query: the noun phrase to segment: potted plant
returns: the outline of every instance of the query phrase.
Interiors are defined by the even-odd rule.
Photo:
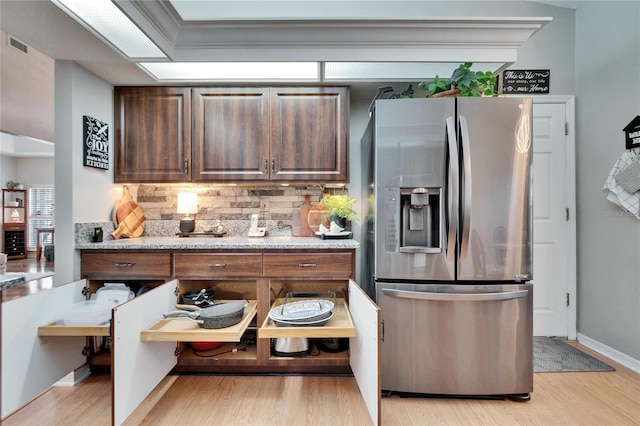
[[[429,82],[420,82],[419,87],[428,91],[427,97],[486,96],[498,97],[498,93],[493,90],[496,83],[496,78],[492,71],[471,71],[472,63],[467,62],[462,64],[454,71],[449,79],[442,79],[437,75]]]
[[[341,195],[325,195],[321,200],[319,204],[326,208],[326,212],[323,216],[323,220],[329,219],[341,227],[345,229],[346,221],[353,221],[357,220],[357,212],[353,209],[353,205],[356,201],[356,199],[352,198],[345,194]]]

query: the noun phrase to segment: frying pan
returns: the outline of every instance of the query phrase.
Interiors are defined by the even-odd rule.
[[[183,311],[181,310],[173,311],[163,314],[164,318],[180,317],[185,316],[196,321],[201,328],[210,329],[216,329],[229,327],[238,323],[242,320],[244,309],[247,304],[245,299],[240,301],[226,302],[217,303],[210,307],[195,311]]]

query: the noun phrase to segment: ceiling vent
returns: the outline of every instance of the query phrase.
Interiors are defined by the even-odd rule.
[[[10,36],[9,39],[9,44],[13,47],[22,52],[26,54],[28,54],[28,46],[25,44]]]

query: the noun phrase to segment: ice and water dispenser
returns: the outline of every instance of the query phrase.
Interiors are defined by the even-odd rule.
[[[384,200],[384,208],[379,216],[382,220],[382,232],[384,232],[384,252],[391,256],[395,253],[415,253],[437,254],[445,252],[445,229],[446,225],[444,199],[445,189],[441,187],[427,186],[417,186],[413,187],[386,188]]]
[[[400,188],[400,235],[399,248],[400,252],[415,253],[441,253],[443,241],[441,227],[442,207],[441,196],[442,188],[435,188],[419,187],[415,188]]]

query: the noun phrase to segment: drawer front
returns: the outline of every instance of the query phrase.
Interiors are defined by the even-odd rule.
[[[307,253],[303,254],[264,254],[264,276],[276,276],[280,277],[295,276],[316,276],[339,277],[351,277],[353,272],[353,257],[352,253]]]
[[[83,276],[104,276],[125,277],[129,276],[144,277],[169,277],[171,274],[171,259],[169,253],[131,253],[124,251],[110,253],[100,253],[82,252],[82,264],[81,268]]]
[[[262,272],[262,254],[258,253],[245,253],[210,254],[204,253],[198,254],[176,253],[174,256],[174,276],[177,278],[203,278],[228,277],[252,277],[261,276]]]

